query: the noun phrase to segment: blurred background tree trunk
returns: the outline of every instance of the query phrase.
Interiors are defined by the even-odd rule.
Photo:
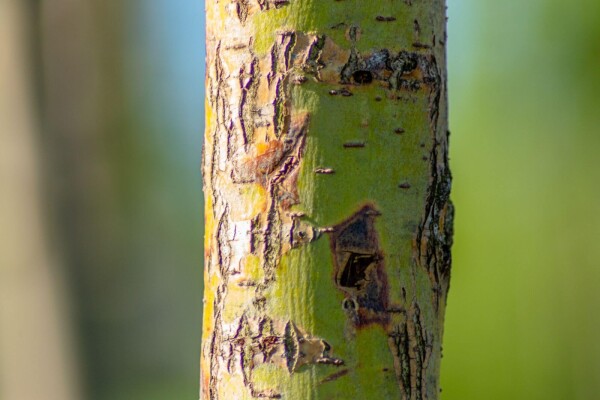
[[[181,128],[173,125],[172,111],[164,103],[151,113],[152,100],[167,97],[165,79],[165,48],[149,39],[163,31],[154,24],[149,32],[147,24],[161,2],[106,0],[53,0],[31,2],[37,14],[39,87],[43,133],[40,139],[44,148],[45,184],[53,231],[65,259],[64,266],[72,298],[78,350],[86,399],[111,399],[189,397],[194,391],[199,346],[190,332],[199,329],[200,252],[196,249],[200,240],[201,202],[198,161],[200,137],[187,142]],[[184,158],[182,148],[191,153],[196,145],[196,159]],[[201,82],[201,71],[196,71],[198,79],[186,83]],[[201,120],[201,110],[195,110],[198,124]],[[170,14],[162,13],[163,22]]]
[[[37,344],[50,346],[43,354],[56,355],[39,363],[40,368],[52,365],[41,385],[2,386],[2,390],[44,390],[48,398],[125,399],[187,398],[196,393],[198,344],[194,337],[200,322],[200,262],[201,201],[199,168],[201,108],[190,104],[195,113],[183,115],[186,126],[172,115],[175,110],[183,112],[187,107],[166,103],[176,93],[171,82],[182,75],[168,76],[167,33],[156,27],[154,17],[174,19],[181,7],[143,1],[97,0],[31,0],[2,2],[2,68],[2,133],[12,145],[2,147],[3,179],[2,200],[3,236],[10,235],[20,217],[24,219],[17,234],[1,245],[13,247],[1,255],[16,262],[16,254],[47,261],[47,272],[35,275],[15,264],[1,272],[14,274],[0,281],[10,289],[2,292],[2,328],[6,335],[17,333],[24,323],[17,316],[38,322],[25,335],[27,346],[4,341],[10,351],[2,352],[3,369],[22,356],[24,368],[12,368],[9,380],[24,385],[30,378],[25,364],[29,352],[38,351]],[[201,70],[190,69],[194,74],[184,85],[197,84],[196,96],[201,99]],[[70,376],[73,368],[58,368],[61,354],[65,363],[78,359],[75,377]],[[44,382],[53,382],[64,390],[55,396]],[[28,255],[15,242],[30,240]],[[29,299],[24,310],[14,306],[18,299]],[[197,26],[198,37],[189,41],[201,45],[201,27]],[[35,290],[35,283],[47,286],[48,290]],[[36,399],[25,395],[10,398]],[[21,205],[18,214],[11,206]],[[15,281],[17,276],[31,280]],[[47,257],[46,249],[56,258]],[[59,300],[51,301],[53,292]],[[37,215],[34,206],[42,208]]]
[[[56,241],[49,228],[45,198],[46,173],[42,159],[38,103],[36,96],[35,76],[37,59],[34,52],[36,16],[32,3],[21,0],[5,0],[0,3],[0,133],[2,145],[0,151],[0,355],[0,398],[8,400],[16,399],[39,400],[75,400],[80,398],[79,373],[75,356],[68,287],[65,281],[65,271],[61,269],[64,254],[58,250]]]
[[[105,337],[112,315],[105,313],[106,303],[115,300],[114,285],[124,267],[120,258],[126,254],[118,193],[119,171],[128,172],[125,168],[121,169],[114,150],[127,133],[120,125],[125,116],[124,99],[120,69],[122,38],[122,2],[54,0],[40,2],[38,6],[39,23],[40,87],[44,133],[41,140],[46,150],[46,190],[51,206],[51,216],[59,247],[63,252],[72,295],[77,301],[73,304],[78,338],[77,346],[82,360],[95,360],[82,363],[81,375],[84,379],[87,397],[102,398],[102,393],[111,382],[109,369],[105,363],[111,360],[108,355],[120,347],[119,341]],[[118,369],[120,364],[113,361],[113,367]]]

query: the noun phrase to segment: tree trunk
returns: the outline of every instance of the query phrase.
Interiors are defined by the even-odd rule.
[[[449,197],[451,176],[448,167],[444,0],[375,0],[370,2],[294,0],[207,0],[207,81],[206,132],[203,166],[206,201],[205,296],[201,375],[201,399],[283,398],[288,399],[438,399],[443,320],[449,281],[453,210]]]
[[[36,68],[33,48],[35,40],[35,15],[32,2],[21,0],[2,0],[0,4],[0,147],[0,399],[55,400],[75,400],[81,398],[79,366],[76,360],[70,316],[71,312],[65,274],[61,267],[64,255],[58,250],[46,217],[47,208],[44,185],[43,147],[40,142],[41,135],[36,104],[34,78]]]

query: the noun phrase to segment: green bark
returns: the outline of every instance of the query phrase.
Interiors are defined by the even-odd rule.
[[[206,211],[205,317],[202,350],[202,398],[373,399],[437,399],[443,320],[449,280],[453,211],[449,201],[450,179],[447,160],[447,121],[445,55],[445,6],[443,1],[297,1],[210,1],[207,5],[207,124],[204,160]]]

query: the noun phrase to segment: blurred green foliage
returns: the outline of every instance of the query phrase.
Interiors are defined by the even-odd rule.
[[[443,399],[595,399],[600,389],[600,347],[597,340],[600,329],[600,247],[597,242],[600,237],[600,159],[598,153],[600,142],[600,3],[596,1],[565,2],[556,0],[461,2],[449,0],[449,44],[451,160],[454,176],[453,196],[457,209],[453,273],[447,316],[442,373]]]

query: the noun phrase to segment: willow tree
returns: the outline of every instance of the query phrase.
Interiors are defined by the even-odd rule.
[[[201,374],[202,399],[434,399],[438,398],[443,321],[449,283],[453,209],[449,199],[451,177],[448,167],[444,0],[207,0],[207,121],[203,166],[206,201],[205,296]]]

